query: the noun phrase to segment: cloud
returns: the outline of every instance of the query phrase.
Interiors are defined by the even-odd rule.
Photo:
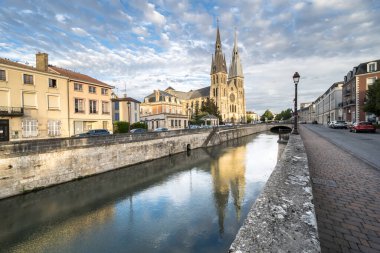
[[[263,113],[267,108],[277,112],[293,106],[294,87],[291,78],[296,70],[302,75],[299,90],[299,102],[312,101],[329,88],[334,82],[342,80],[344,75],[355,66],[362,62],[379,59],[378,48],[380,41],[379,13],[380,3],[376,1],[362,1],[359,6],[354,0],[340,1],[336,0],[320,1],[280,1],[244,0],[235,2],[224,0],[218,1],[217,6],[208,2],[180,0],[161,0],[157,1],[129,0],[102,2],[87,0],[69,3],[62,1],[47,1],[37,0],[32,2],[5,0],[0,11],[0,25],[1,39],[0,56],[22,61],[35,62],[34,53],[38,51],[48,52],[51,63],[87,74],[116,86],[119,91],[124,88],[124,82],[129,87],[127,93],[140,100],[155,89],[164,89],[169,86],[186,91],[210,85],[209,69],[215,41],[216,21],[219,17],[223,51],[226,56],[226,62],[230,62],[234,36],[234,28],[237,27],[239,47],[245,78],[245,86],[247,109]]]

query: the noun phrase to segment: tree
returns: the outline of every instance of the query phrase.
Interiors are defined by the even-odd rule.
[[[274,117],[272,112],[271,112],[268,108],[260,118],[261,121],[272,120],[273,118]]]
[[[117,121],[115,122],[114,123],[114,133],[128,133],[129,127],[129,122],[121,121]]]
[[[281,111],[281,113],[277,114],[275,118],[275,120],[287,120],[291,118],[292,116],[292,109],[288,108],[288,109]]]
[[[222,122],[222,118],[220,114],[220,112],[213,99],[209,99],[209,98],[202,104],[201,109],[201,111],[207,114],[213,115],[219,118],[219,122]]]
[[[380,116],[380,80],[376,80],[373,84],[369,86],[367,92],[366,91],[367,98],[366,105],[365,103],[364,110],[365,112],[369,112],[375,114],[376,116]]]
[[[248,124],[252,122],[253,121],[253,117],[249,115],[247,115],[247,122]]]

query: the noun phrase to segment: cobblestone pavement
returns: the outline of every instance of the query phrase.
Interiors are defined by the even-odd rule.
[[[322,253],[329,252],[380,252],[380,171],[374,168],[349,154],[305,127],[301,127],[301,134],[309,161],[310,175],[313,182],[313,190],[315,209],[317,218],[318,230],[321,245]]]

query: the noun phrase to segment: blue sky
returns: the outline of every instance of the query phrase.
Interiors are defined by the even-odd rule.
[[[247,109],[263,113],[266,108],[276,112],[292,107],[294,92],[292,76],[295,71],[300,72],[299,102],[313,101],[335,82],[341,81],[347,72],[360,63],[380,58],[380,0],[318,0],[314,1],[250,0],[238,1],[128,0],[97,1],[93,0],[71,1],[34,1],[0,0],[0,57],[35,64],[35,52],[49,53],[49,63],[87,74],[117,87],[116,92],[120,94],[126,92],[130,96],[140,100],[155,89],[164,89],[169,86],[184,91],[209,86],[210,80],[209,74],[216,33],[216,20],[219,19],[223,51],[229,64],[231,58],[235,26],[238,34],[238,43],[244,71]]]

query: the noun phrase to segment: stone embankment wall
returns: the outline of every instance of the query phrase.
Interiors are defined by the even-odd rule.
[[[266,184],[264,189],[252,207],[248,215],[230,248],[230,252],[238,253],[249,252],[320,252],[320,246],[318,238],[317,226],[314,206],[312,202],[313,198],[308,166],[308,162],[302,140],[299,135],[291,135],[290,139],[281,157]]]
[[[268,130],[267,125],[253,125],[244,127],[232,128],[200,129],[171,131],[160,133],[153,133],[138,135],[123,134],[90,138],[71,138],[14,142],[0,145],[0,199],[24,193],[29,191],[54,185],[123,167],[186,151],[189,148],[194,149],[199,147],[216,145],[225,141]]]

